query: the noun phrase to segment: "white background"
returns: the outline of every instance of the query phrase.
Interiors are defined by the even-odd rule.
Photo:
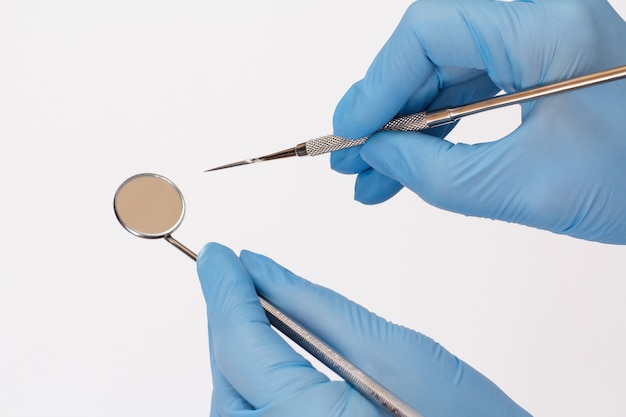
[[[0,240],[0,417],[85,416],[208,416],[211,390],[204,302],[192,262],[165,242],[140,240],[123,231],[113,215],[112,200],[116,187],[131,174],[149,171],[169,176],[184,192],[188,206],[187,218],[175,236],[196,251],[208,240],[264,253],[308,279],[333,288],[387,318],[426,333],[491,378],[522,406],[537,416],[623,416],[626,366],[626,304],[626,248],[587,242],[519,226],[442,212],[405,190],[387,204],[370,207],[352,201],[353,178],[330,171],[327,156],[277,162],[206,174],[201,171],[216,165],[285,148],[305,139],[330,133],[334,107],[347,88],[361,77],[411,1],[335,0],[300,2],[281,0],[227,2],[130,0],[88,1],[2,1],[0,8],[0,174],[2,233]],[[519,117],[515,108],[462,121],[453,138],[468,141],[495,139],[514,128]],[[626,0],[611,1],[625,17]]]

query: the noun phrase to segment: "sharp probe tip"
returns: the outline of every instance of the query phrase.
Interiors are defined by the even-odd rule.
[[[220,166],[205,170],[204,172],[208,172],[220,170],[224,169],[238,166],[251,164],[255,162],[255,160],[253,159],[247,159],[249,160],[245,160]]]
[[[264,156],[253,158],[248,159],[220,166],[203,171],[205,172],[209,172],[238,166],[252,164],[265,161],[272,160],[289,157],[299,156],[306,155],[305,145],[304,143],[292,148],[290,148]]]

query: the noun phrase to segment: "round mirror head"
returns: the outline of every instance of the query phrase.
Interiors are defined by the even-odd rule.
[[[180,224],[184,216],[185,206],[182,194],[176,185],[166,178],[156,174],[145,173],[136,175],[128,179],[117,189],[114,199],[114,208],[117,218],[123,227],[134,235],[145,238],[160,238],[170,235]]]

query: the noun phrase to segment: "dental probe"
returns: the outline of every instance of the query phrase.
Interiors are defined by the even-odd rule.
[[[457,107],[437,110],[420,112],[393,119],[384,125],[379,131],[420,131],[454,122],[466,116],[493,109],[538,99],[544,97],[606,82],[626,78],[626,65],[619,67],[547,85],[532,88],[509,94],[505,94],[488,99]],[[213,171],[243,165],[295,156],[313,156],[361,145],[370,137],[368,136],[353,140],[346,139],[335,135],[327,135],[298,144],[294,147],[260,157],[247,159],[206,170],[205,172]]]

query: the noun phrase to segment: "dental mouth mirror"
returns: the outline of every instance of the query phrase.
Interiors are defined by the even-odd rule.
[[[119,186],[114,196],[114,211],[119,222],[127,231],[136,236],[149,239],[163,238],[194,260],[198,259],[196,254],[171,236],[181,223],[185,212],[185,203],[182,193],[172,181],[158,174],[144,173],[130,177]],[[379,404],[396,417],[422,417],[422,415],[413,409],[385,388],[299,324],[280,311],[259,294],[259,299],[271,324],[352,386],[359,392],[375,404]]]
[[[176,185],[166,178],[156,174],[145,173],[133,176],[124,181],[116,191],[114,199],[114,211],[119,222],[127,231],[136,236],[149,239],[156,239],[163,238],[176,247],[195,261],[197,257],[196,254],[175,239],[171,235],[178,227],[184,218],[185,206],[183,195]]]
[[[393,119],[384,125],[379,131],[419,131],[455,122],[463,117],[489,110],[538,99],[544,97],[606,82],[626,78],[626,65],[559,82],[532,88],[513,93],[500,95],[492,98],[456,107],[429,111],[424,111]],[[369,136],[351,140],[334,135],[327,135],[301,143],[294,147],[260,157],[252,158],[208,169],[206,172],[290,157],[313,156],[361,145],[366,142]]]

